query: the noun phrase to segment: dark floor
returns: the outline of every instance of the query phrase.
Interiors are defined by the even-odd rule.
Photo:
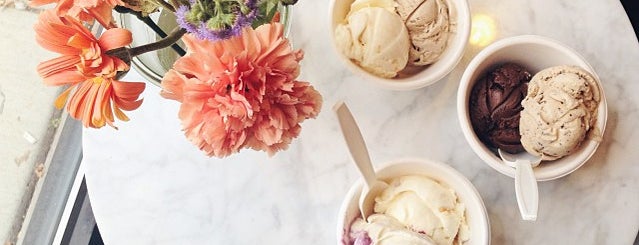
[[[621,0],[621,2],[626,11],[633,26],[636,35],[638,33],[639,24],[639,1],[635,0]]]
[[[639,30],[639,1],[635,0],[621,0],[621,2],[626,12],[627,13],[632,24],[636,35],[639,33],[638,28]],[[639,236],[637,236],[634,242],[634,245],[639,245]],[[638,38],[639,40],[639,35]]]

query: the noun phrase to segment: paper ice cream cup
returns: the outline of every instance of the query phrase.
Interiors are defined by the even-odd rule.
[[[515,169],[503,163],[495,149],[491,149],[482,143],[474,131],[470,120],[469,107],[469,100],[474,83],[490,70],[501,64],[509,62],[515,63],[524,67],[533,75],[546,68],[562,65],[571,65],[580,67],[592,74],[600,90],[601,96],[596,122],[591,137],[587,137],[577,150],[569,155],[553,161],[545,161],[533,169],[535,176],[539,182],[556,179],[567,175],[573,172],[583,165],[594,154],[602,139],[604,133],[607,117],[607,105],[603,89],[599,78],[594,70],[581,55],[567,46],[549,38],[532,35],[524,35],[502,39],[488,46],[472,59],[462,76],[457,96],[457,108],[459,122],[466,140],[477,155],[489,166],[501,173],[514,178]]]
[[[469,240],[464,243],[466,245],[490,244],[490,230],[489,219],[484,204],[480,195],[471,182],[460,173],[446,164],[428,160],[412,158],[414,159],[404,159],[391,162],[384,164],[383,167],[376,171],[378,178],[383,180],[387,180],[406,175],[418,175],[430,178],[454,190],[456,193],[460,202],[464,204],[466,208],[465,214],[467,223],[469,228]],[[347,193],[343,201],[337,218],[337,244],[346,244],[347,236],[350,230],[351,223],[357,218],[361,216],[358,205],[358,201],[363,185],[363,181],[360,177],[351,187]]]
[[[450,31],[447,46],[437,61],[429,65],[421,67],[409,67],[403,71],[403,75],[393,78],[383,78],[372,74],[356,64],[340,51],[337,43],[338,41],[335,34],[335,30],[339,23],[344,23],[346,17],[350,10],[350,6],[355,1],[349,0],[329,0],[329,22],[331,41],[333,48],[342,62],[351,72],[376,85],[389,90],[413,90],[425,87],[433,84],[439,81],[447,75],[457,66],[463,55],[467,45],[470,34],[471,22],[469,6],[467,0],[445,0],[449,10],[449,18],[454,24],[454,30]]]

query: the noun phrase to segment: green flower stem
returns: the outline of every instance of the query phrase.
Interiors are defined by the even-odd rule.
[[[138,55],[168,47],[178,41],[187,31],[177,26],[168,36],[156,42],[151,43],[136,47],[132,48],[123,47],[106,51],[106,55],[114,56],[120,59],[126,63],[130,65],[132,58]]]
[[[214,0],[215,5],[214,10],[214,16],[219,16],[221,14],[222,10],[222,5],[221,7],[222,3],[218,0]]]
[[[131,57],[134,57],[138,55],[168,47],[176,43],[183,35],[188,32],[184,29],[177,26],[168,36],[158,41],[140,46],[132,48],[129,51]]]
[[[180,5],[177,0],[170,0],[171,5],[175,8],[174,9],[179,7]]]
[[[168,3],[164,0],[158,0],[156,1],[166,9],[172,11],[170,12],[174,12],[176,11],[174,6]]]
[[[131,14],[135,16],[144,23],[151,28],[154,32],[160,36],[160,37],[164,38],[168,35],[148,16],[144,16],[141,12],[134,11],[128,8],[121,6],[117,6],[113,9],[120,13],[126,13]],[[171,47],[173,50],[177,52],[180,56],[184,56],[186,52],[179,45],[175,44],[171,45]]]

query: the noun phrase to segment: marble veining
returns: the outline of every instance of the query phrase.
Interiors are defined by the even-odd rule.
[[[457,121],[455,105],[458,83],[465,67],[481,48],[469,46],[461,62],[451,74],[436,84],[416,91],[398,92],[383,90],[350,73],[340,62],[329,41],[328,2],[324,0],[304,0],[294,7],[291,39],[295,47],[306,50],[300,79],[310,81],[324,95],[324,106],[317,119],[304,121],[301,136],[293,141],[289,149],[270,158],[265,153],[249,151],[223,159],[208,159],[183,137],[177,117],[178,103],[160,98],[158,88],[150,85],[144,93],[145,102],[141,108],[129,114],[132,121],[118,124],[120,129],[85,130],[83,143],[89,193],[100,230],[106,244],[334,244],[337,213],[343,197],[358,175],[351,161],[331,107],[337,100],[345,100],[357,119],[376,165],[395,159],[410,156],[427,158],[447,163],[471,180],[481,194],[490,217],[493,244],[631,244],[639,227],[639,175],[638,152],[639,97],[632,95],[639,91],[639,83],[634,82],[639,75],[639,45],[620,3],[616,1],[524,0],[511,1],[483,0],[469,1],[472,13],[487,14],[495,19],[499,38],[523,34],[538,34],[559,40],[580,52],[596,70],[602,81],[608,102],[609,115],[604,139],[594,157],[573,174],[557,180],[540,183],[539,219],[535,223],[520,221],[514,193],[513,180],[491,169],[474,154],[464,139]],[[144,80],[137,73],[132,72],[123,80],[134,81]]]

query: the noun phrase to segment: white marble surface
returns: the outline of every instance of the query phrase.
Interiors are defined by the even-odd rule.
[[[639,45],[620,3],[612,0],[560,1],[550,0],[470,1],[471,12],[490,15],[497,21],[499,38],[521,34],[538,34],[556,39],[576,49],[587,59],[601,77],[609,105],[609,117],[604,140],[594,157],[579,170],[564,178],[539,184],[540,196],[539,219],[533,223],[520,221],[513,189],[513,180],[491,169],[472,152],[462,136],[455,112],[455,97],[459,78],[469,60],[479,51],[479,47],[469,47],[462,61],[448,77],[428,88],[407,92],[394,92],[375,87],[346,71],[330,47],[327,22],[328,4],[326,0],[302,0],[295,6],[292,36],[295,47],[306,50],[301,77],[312,82],[325,98],[324,108],[318,119],[304,122],[301,135],[288,150],[270,158],[264,153],[248,151],[225,159],[208,159],[182,136],[177,115],[178,103],[160,98],[157,88],[150,86],[144,94],[145,101],[141,109],[129,114],[133,121],[119,124],[120,130],[84,130],[84,161],[89,192],[98,224],[106,244],[334,244],[336,217],[342,197],[358,176],[348,154],[331,107],[339,99],[345,99],[358,120],[369,146],[373,162],[379,163],[406,156],[418,156],[448,163],[470,179],[482,195],[490,216],[493,244],[632,244],[639,227],[639,153],[636,149],[639,144],[639,98],[632,93],[639,92]],[[139,75],[131,73],[128,80],[140,80]]]

